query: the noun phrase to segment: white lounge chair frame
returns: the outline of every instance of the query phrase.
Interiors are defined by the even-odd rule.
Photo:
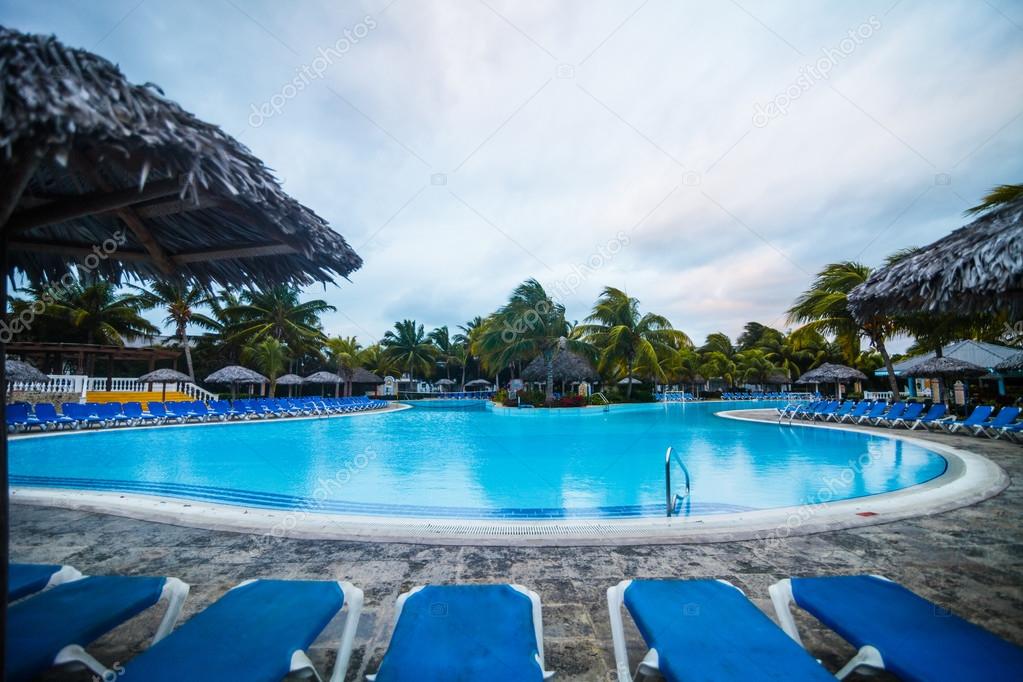
[[[532,617],[537,648],[536,660],[541,669],[544,681],[554,677],[555,672],[546,670],[543,645],[543,630],[541,600],[537,593],[523,586],[516,584],[510,584],[512,589],[523,594],[529,598],[532,606]],[[400,619],[405,603],[409,597],[424,589],[427,585],[419,585],[398,596],[396,603],[396,611],[392,627],[392,635]],[[365,679],[369,682],[375,682],[377,674],[366,674]]]
[[[798,629],[791,611],[791,604],[795,603],[790,579],[783,579],[769,587],[769,594],[779,622],[783,630],[796,642],[801,646],[805,647],[799,635]],[[835,675],[837,679],[843,679],[860,667],[864,667],[884,670],[885,666],[883,658],[877,648],[865,644]],[[888,578],[875,574],[873,577],[890,582]]]
[[[631,682],[635,680],[642,680],[650,676],[656,677],[660,675],[659,666],[659,655],[655,648],[650,648],[637,667],[635,675],[631,675],[625,637],[623,616],[625,591],[632,584],[633,580],[625,580],[607,589],[607,598],[617,673],[619,682]],[[745,597],[745,592],[726,580],[717,579],[717,581],[735,589]]]
[[[151,643],[155,644],[163,639],[172,631],[180,616],[182,608],[189,592],[189,585],[174,577],[166,577],[158,602],[166,599],[168,603],[164,615]],[[109,669],[92,656],[81,646],[77,644],[72,644],[61,649],[54,658],[53,665],[57,666],[75,662],[83,664],[103,680],[116,679],[117,673]],[[88,577],[80,574],[77,579]]]

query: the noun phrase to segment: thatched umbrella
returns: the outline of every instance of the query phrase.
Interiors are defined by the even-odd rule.
[[[283,385],[288,386],[288,394],[290,398],[293,394],[293,388],[294,386],[303,384],[303,380],[301,376],[294,374],[286,374],[277,378],[276,385]]]
[[[996,371],[1001,372],[1006,372],[1023,371],[1023,351],[1021,351],[1001,362],[995,367]]]
[[[41,372],[33,366],[26,362],[14,360],[5,359],[5,370],[4,375],[7,383],[45,383],[49,382],[49,377]]]
[[[492,385],[488,380],[482,379],[477,379],[468,382],[464,384],[464,388],[475,387],[488,388]]]
[[[787,374],[779,373],[769,374],[764,380],[763,383],[773,385],[783,385],[791,383],[791,378]]]
[[[237,397],[237,384],[263,384],[271,382],[268,378],[250,369],[241,366],[234,365],[223,368],[206,377],[205,382],[212,383],[230,384],[232,391],[232,401]]]
[[[79,261],[94,275],[119,284],[123,276],[236,286],[326,283],[360,268],[362,261],[340,234],[331,230],[324,220],[286,194],[269,169],[234,138],[182,109],[153,85],[132,85],[114,64],[90,52],[69,48],[52,37],[31,35],[0,27],[0,99],[3,103],[0,130],[0,231],[8,271],[0,272],[0,302],[6,301],[6,282],[16,276],[32,286],[59,291],[74,282],[67,263]],[[7,583],[9,498],[0,494],[0,586]],[[0,439],[0,491],[8,488],[7,443]],[[5,630],[6,600],[0,600],[0,631]],[[5,640],[0,637],[0,661],[5,659]]]
[[[435,387],[436,386],[442,387],[441,392],[445,391],[445,387],[455,385],[456,381],[455,383],[452,379],[443,378],[434,383]]]
[[[840,384],[852,381],[864,381],[868,379],[864,373],[854,368],[842,365],[830,363],[823,363],[818,367],[805,373],[796,380],[796,384],[805,384],[836,383],[836,396],[840,395]]]
[[[921,361],[906,368],[903,372],[908,376],[939,379],[941,383],[948,379],[963,379],[976,378],[989,374],[988,370],[973,363],[955,358],[942,356],[936,356]],[[939,395],[936,401],[940,401],[943,386],[939,386]]]
[[[1014,318],[1023,314],[1023,200],[1018,200],[998,208],[890,266],[879,269],[849,294],[849,304],[854,314],[864,320],[876,314],[951,313],[969,315],[986,312],[1007,311]]]
[[[555,382],[590,381],[595,381],[599,379],[599,375],[585,357],[571,351],[563,350],[555,355],[553,361],[553,378]],[[527,381],[546,381],[547,376],[545,363],[542,355],[538,355],[522,371],[521,378]]]
[[[191,378],[187,375],[179,371],[167,368],[162,368],[146,374],[137,379],[142,383],[158,383],[162,384],[162,396],[161,401],[166,401],[166,384],[171,383],[191,382]]]
[[[304,378],[303,383],[317,384],[321,384],[321,398],[323,395],[323,385],[332,384],[338,385],[344,380],[340,375],[330,372],[324,371],[320,371]]]
[[[630,376],[631,377],[626,377],[622,379],[617,382],[618,385],[641,385],[643,382],[640,380]]]

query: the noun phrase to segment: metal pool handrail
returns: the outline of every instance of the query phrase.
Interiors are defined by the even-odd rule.
[[[604,412],[608,412],[610,408],[610,402],[607,398],[603,392],[598,392],[593,394],[593,397],[598,398],[602,400],[604,404],[603,409]]]
[[[667,516],[671,517],[676,504],[676,498],[684,499],[689,497],[691,488],[691,479],[690,474],[685,464],[680,457],[674,452],[673,448],[668,446],[665,456],[665,478],[666,508]],[[673,458],[684,472],[685,488],[685,494],[680,496],[672,494],[671,481],[671,464]]]

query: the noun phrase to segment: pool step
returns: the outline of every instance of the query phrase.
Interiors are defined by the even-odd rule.
[[[167,401],[191,401],[195,399],[181,391],[168,390],[164,399],[162,391],[143,392],[123,391],[87,391],[86,402],[118,402],[122,403],[133,402],[140,402],[145,410],[150,401],[158,402]]]

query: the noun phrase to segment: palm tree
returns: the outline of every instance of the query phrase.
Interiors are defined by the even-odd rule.
[[[580,330],[586,340],[599,351],[598,372],[617,374],[624,372],[624,376],[631,378],[638,362],[657,376],[664,376],[658,357],[659,352],[692,346],[691,340],[682,331],[673,329],[671,323],[663,316],[652,313],[641,314],[637,299],[614,287],[605,287],[587,320],[589,324],[581,325]],[[631,399],[632,385],[631,381],[627,384],[626,397]]]
[[[355,336],[347,337],[336,336],[328,338],[324,343],[330,360],[336,368],[337,374],[344,379],[345,389],[344,395],[347,397],[351,395],[353,373],[354,369],[361,366],[360,347]],[[340,390],[339,384],[336,389]]]
[[[737,368],[736,364],[731,357],[720,351],[706,351],[701,353],[701,361],[700,370],[702,375],[708,378],[719,378],[728,386],[734,386],[737,373]]]
[[[846,261],[826,265],[818,274],[810,288],[799,296],[788,312],[790,322],[804,325],[794,333],[812,332],[833,335],[840,346],[848,364],[855,363],[860,354],[860,337],[865,336],[881,356],[887,371],[890,388],[896,397],[899,393],[892,360],[885,344],[898,329],[896,321],[892,316],[876,315],[862,322],[858,321],[852,314],[848,305],[848,294],[871,275],[871,268],[861,263]]]
[[[242,348],[242,361],[254,363],[270,380],[269,396],[274,398],[277,378],[283,373],[289,358],[288,348],[276,338],[266,337],[261,340]]]
[[[537,280],[530,278],[515,288],[509,299],[484,326],[479,343],[481,354],[491,367],[497,369],[513,365],[517,361],[528,361],[539,355],[543,357],[546,371],[545,395],[548,402],[553,401],[553,361],[559,349],[582,345],[579,341],[574,341],[567,338],[569,331],[564,306],[554,301]]]
[[[450,365],[457,360],[454,351],[455,344],[449,333],[449,328],[445,325],[434,329],[428,334],[428,338],[432,341],[436,348],[436,353],[437,361],[443,363],[445,368],[445,377],[450,380]]]
[[[231,338],[242,340],[250,344],[271,336],[285,344],[298,356],[306,352],[318,353],[324,338],[319,319],[321,314],[337,310],[334,306],[318,299],[300,302],[298,289],[282,285],[276,285],[260,291],[245,291],[240,295],[241,303],[225,311],[239,320],[231,328]]]
[[[993,189],[983,198],[982,203],[967,210],[966,214],[973,214],[986,212],[999,206],[1009,203],[1018,199],[1023,198],[1023,184],[1007,184],[997,186]]]
[[[742,383],[754,383],[763,386],[770,377],[780,371],[776,364],[772,363],[764,350],[753,348],[739,352],[736,356],[736,375]]]
[[[168,313],[163,323],[173,326],[179,343],[184,350],[188,375],[194,383],[195,376],[190,344],[187,334],[187,326],[194,321],[207,328],[216,327],[216,321],[195,312],[195,308],[207,304],[211,296],[208,291],[198,286],[177,282],[158,280],[148,283],[146,287],[133,286],[139,293],[139,297],[145,309],[164,308]]]
[[[413,320],[406,319],[395,323],[394,329],[386,332],[381,342],[381,346],[385,355],[390,359],[403,371],[408,373],[410,380],[419,372],[424,375],[430,371],[435,357],[435,348],[426,336],[423,325]]]

